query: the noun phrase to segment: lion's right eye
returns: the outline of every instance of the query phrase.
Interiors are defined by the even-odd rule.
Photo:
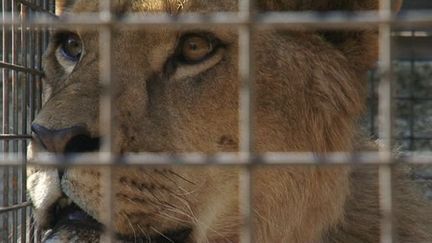
[[[59,40],[59,50],[63,57],[69,61],[74,62],[78,62],[81,56],[82,52],[82,44],[81,40],[77,34],[71,33],[63,33]]]
[[[187,34],[182,37],[179,45],[178,56],[178,61],[184,64],[196,64],[204,61],[212,57],[218,49],[222,44],[220,40],[209,34],[205,34],[201,33],[199,34]]]
[[[182,44],[181,56],[183,60],[189,63],[195,63],[200,61],[204,59],[212,52],[214,48],[212,43],[206,38],[199,36],[192,36],[190,37],[185,39]]]

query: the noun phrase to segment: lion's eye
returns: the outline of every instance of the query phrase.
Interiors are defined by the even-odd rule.
[[[192,64],[203,61],[204,60],[211,56],[214,52],[216,44],[215,41],[207,36],[195,35],[188,35],[183,37],[180,43],[180,61]]]
[[[61,54],[68,60],[74,62],[78,62],[81,56],[82,52],[82,44],[81,40],[77,34],[71,33],[67,33],[63,34],[59,41],[59,46]]]

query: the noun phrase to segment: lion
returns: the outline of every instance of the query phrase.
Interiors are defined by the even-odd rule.
[[[126,29],[114,27],[112,36],[113,124],[113,150],[118,155],[137,152],[170,153],[197,152],[203,153],[234,152],[239,150],[239,122],[238,33],[235,27],[222,26],[177,28],[153,27]],[[158,242],[239,242],[242,229],[246,223],[241,213],[240,184],[241,166],[194,166],[190,165],[140,166],[124,166],[117,164],[111,168],[112,221],[106,222],[108,212],[104,210],[106,192],[100,180],[109,174],[104,166],[71,166],[63,168],[32,166],[28,169],[28,192],[34,208],[34,216],[40,228],[46,230],[45,242],[97,242],[102,236],[108,223],[119,241]],[[366,90],[366,73],[377,60],[377,30],[330,31],[299,29],[294,30],[257,30],[253,36],[255,68],[254,152],[307,152],[323,153],[374,150],[376,146],[359,129],[358,121],[364,109]],[[254,165],[251,170],[251,214],[252,236],[255,242],[324,243],[341,243],[380,242],[380,216],[376,166],[353,166],[343,165],[321,166],[272,166]],[[100,40],[96,29],[77,28],[55,30],[43,60],[44,79],[43,106],[32,125],[34,138],[28,149],[30,158],[43,150],[59,154],[97,151],[100,146],[100,131],[99,98],[103,91],[100,83]],[[393,166],[393,175],[395,236],[399,242],[432,242],[432,209],[409,179],[409,168]],[[128,13],[165,13],[176,15],[192,12],[238,11],[237,1],[183,0],[114,0],[113,11],[119,17]],[[258,0],[258,11],[284,11],[373,10],[378,8],[377,0],[333,0],[299,1]],[[72,17],[74,13],[97,12],[100,4],[95,0],[68,1],[65,14]]]

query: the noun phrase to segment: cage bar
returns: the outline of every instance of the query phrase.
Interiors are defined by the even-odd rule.
[[[246,20],[246,24],[240,26],[238,31],[239,35],[238,41],[239,49],[239,61],[238,65],[239,69],[238,73],[240,82],[239,105],[239,145],[241,160],[245,162],[246,166],[242,168],[239,183],[239,194],[240,210],[244,220],[244,225],[241,230],[241,234],[240,241],[243,243],[254,242],[252,235],[253,230],[251,206],[252,202],[252,187],[253,183],[251,174],[252,160],[251,160],[254,150],[253,114],[254,94],[254,75],[253,52],[252,44],[253,32],[254,4],[254,0],[239,0],[239,14]]]
[[[392,98],[393,94],[392,77],[392,53],[391,26],[387,23],[379,25],[379,65],[381,76],[379,91],[379,120],[380,122],[379,133],[382,145],[379,149],[382,161],[388,161],[389,164],[379,166],[379,186],[381,217],[381,237],[380,239],[382,243],[390,243],[394,242],[395,229],[393,225],[392,184],[392,168],[391,164],[393,161],[393,140],[392,136],[393,132],[393,113]],[[380,14],[383,16],[392,16],[392,0],[380,0]]]
[[[3,90],[3,115],[2,113],[3,120],[2,133],[9,133],[9,77],[9,71],[4,69],[2,70]],[[5,207],[9,206],[9,190],[10,186],[9,181],[10,179],[9,174],[9,168],[3,168],[3,206]],[[10,38],[10,34],[7,28],[3,25],[2,32],[3,36],[2,41],[2,50],[3,52],[2,61],[7,62],[9,61],[8,58],[10,50],[9,47]],[[3,226],[3,233],[9,234],[9,213],[2,216]],[[11,11],[9,1],[3,1],[2,6],[3,11]],[[9,141],[3,141],[3,151],[8,152],[9,150]],[[8,235],[5,235],[2,240],[8,241]],[[5,13],[2,13],[3,17],[5,17]]]
[[[382,154],[379,152],[335,152],[319,155],[312,152],[268,152],[252,154],[250,160],[254,164],[267,165],[314,165],[327,166],[348,164],[359,165],[386,165],[390,163],[388,160],[382,160]],[[177,154],[157,153],[146,153],[126,154],[116,160],[123,165],[140,165],[157,166],[173,164],[183,164],[201,166],[201,165],[240,166],[248,164],[248,161],[243,160],[240,153],[229,153],[216,153],[211,155],[200,153],[181,153]],[[109,164],[109,160],[103,158],[109,157],[105,155],[101,156],[101,153],[88,153],[71,156],[58,156],[48,153],[39,153],[33,161],[28,164],[44,166],[71,166],[86,165],[93,166]],[[432,153],[428,152],[402,152],[393,160],[399,163],[404,163],[422,165],[427,165],[432,164]],[[15,166],[21,164],[23,159],[19,157],[10,157],[2,160],[2,165]],[[60,165],[58,161],[63,161]]]
[[[222,166],[243,166],[240,200],[244,206],[241,210],[245,218],[246,226],[242,231],[242,242],[252,242],[251,207],[251,180],[250,171],[255,163],[274,165],[322,165],[329,166],[343,164],[368,164],[379,165],[379,172],[382,218],[381,242],[395,242],[392,221],[391,169],[394,162],[403,162],[415,164],[432,164],[432,153],[403,153],[396,159],[392,153],[394,139],[392,106],[394,101],[392,79],[392,56],[400,55],[392,51],[392,28],[432,28],[432,11],[428,10],[421,11],[415,10],[406,11],[400,16],[393,15],[391,9],[391,0],[380,0],[380,11],[365,11],[356,13],[336,12],[323,13],[313,12],[297,12],[254,14],[252,0],[239,0],[239,13],[195,14],[187,14],[173,18],[167,15],[142,16],[131,14],[119,19],[111,17],[111,0],[102,0],[100,15],[81,15],[77,18],[72,18],[59,20],[53,18],[54,2],[43,0],[30,1],[18,0],[2,0],[2,58],[1,62],[3,91],[1,148],[4,153],[0,162],[3,173],[3,204],[0,208],[1,229],[0,233],[6,232],[12,236],[5,241],[16,242],[19,236],[22,242],[26,242],[26,224],[32,225],[32,218],[27,221],[28,203],[25,194],[25,157],[12,157],[10,152],[25,154],[26,143],[31,137],[29,133],[30,122],[41,105],[41,56],[48,39],[48,33],[40,31],[46,27],[67,27],[98,28],[100,40],[100,79],[103,89],[100,102],[101,132],[103,136],[103,145],[99,153],[82,155],[73,158],[40,154],[35,164],[44,166],[101,165],[109,167],[108,173],[103,176],[106,207],[108,228],[106,242],[112,240],[113,234],[112,229],[113,211],[111,168],[117,162],[128,165],[139,165],[156,166],[172,164],[204,165],[215,164]],[[143,153],[123,156],[116,162],[112,146],[113,118],[111,65],[112,55],[112,30],[119,28],[138,28],[161,25],[166,26],[170,24],[173,28],[203,26],[237,26],[239,35],[239,75],[241,82],[241,90],[239,96],[239,121],[240,149],[238,153],[221,153],[212,155],[196,153],[178,154],[159,154]],[[333,153],[321,156],[311,153],[272,153],[256,154],[253,150],[254,71],[252,45],[253,30],[260,28],[292,29],[300,26],[312,29],[341,30],[373,28],[380,27],[380,81],[379,101],[380,137],[384,145],[379,152]],[[40,234],[30,231],[28,238],[30,242],[40,241]],[[19,180],[22,186],[15,187]],[[416,0],[425,5],[425,1]],[[414,129],[411,124],[411,136]],[[18,17],[12,13],[20,13]],[[424,136],[427,141],[432,139]],[[401,56],[408,54],[402,52]]]
[[[314,29],[336,30],[363,29],[373,29],[383,24],[388,24],[393,27],[416,28],[430,27],[432,20],[432,10],[408,10],[403,12],[403,15],[396,16],[392,15],[388,16],[384,16],[377,11],[363,11],[355,13],[342,11],[316,12],[267,12],[263,14],[256,14],[253,21],[255,28],[291,29],[299,26]],[[227,12],[219,12],[221,13],[198,14],[187,13],[174,17],[162,14],[158,15],[149,15],[127,14],[120,19],[113,19],[101,18],[97,15],[84,13],[78,14],[73,18],[64,18],[60,19],[44,15],[40,15],[30,19],[24,24],[27,26],[63,27],[96,28],[102,25],[112,25],[118,28],[141,28],[145,26],[161,26],[175,28],[186,27],[233,26],[248,24],[249,21],[237,13]],[[22,24],[17,20],[13,20],[9,14],[6,14],[1,23],[7,26]]]
[[[103,192],[104,193],[102,205],[107,213],[103,217],[103,222],[106,228],[104,234],[101,239],[101,241],[110,243],[114,241],[113,223],[114,217],[113,208],[114,206],[112,192],[112,166],[115,162],[113,152],[113,99],[112,94],[113,82],[111,69],[112,67],[112,35],[113,29],[110,24],[104,24],[99,31],[100,63],[99,69],[100,71],[100,83],[102,87],[102,93],[100,97],[100,123],[99,127],[102,138],[102,143],[99,156],[107,161],[106,170],[102,173],[100,178]],[[107,22],[111,22],[113,4],[111,0],[102,0],[100,3],[99,17]]]

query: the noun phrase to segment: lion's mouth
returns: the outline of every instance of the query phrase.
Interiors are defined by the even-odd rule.
[[[43,242],[47,243],[50,242],[102,242],[101,237],[103,235],[105,228],[102,224],[97,221],[74,203],[70,203],[67,205],[60,203],[64,198],[56,203],[53,210],[53,219],[50,225],[50,229],[46,231]],[[166,231],[158,235],[142,235],[137,234],[129,236],[116,234],[116,242],[143,242],[166,243],[170,242],[179,243],[188,243],[192,230],[191,228],[182,228],[180,229]]]
[[[49,230],[46,231],[43,242],[83,242],[84,238],[86,240],[85,242],[97,241],[104,229],[103,225],[98,222],[76,205],[77,204],[72,203],[66,206],[62,205],[59,201],[53,206],[53,219],[50,223]]]

